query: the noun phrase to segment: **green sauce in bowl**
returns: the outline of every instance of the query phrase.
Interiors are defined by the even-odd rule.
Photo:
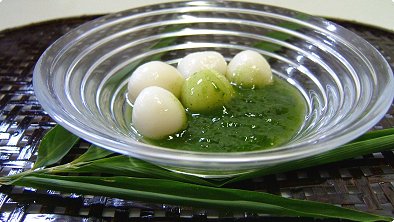
[[[305,116],[306,108],[306,104],[304,99],[298,90],[282,79],[275,78],[274,83],[264,87],[256,89],[241,89],[234,87],[236,94],[233,99],[222,108],[210,113],[196,113],[188,112],[188,127],[181,132],[161,140],[149,140],[148,142],[162,147],[201,152],[239,152],[259,150],[272,148],[280,145],[290,140],[297,132],[303,123]]]

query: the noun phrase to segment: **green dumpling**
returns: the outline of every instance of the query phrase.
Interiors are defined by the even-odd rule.
[[[232,86],[228,80],[224,76],[213,70],[207,69],[192,74],[189,78],[187,78],[182,88],[181,97],[181,101],[184,106],[193,112],[208,112],[223,106],[232,98],[234,94],[234,90]]]

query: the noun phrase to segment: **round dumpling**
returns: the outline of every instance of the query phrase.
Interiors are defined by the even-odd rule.
[[[213,51],[204,51],[202,52],[197,52],[189,54],[179,61],[177,68],[183,75],[186,78],[190,77],[193,74],[200,71],[208,69],[213,70],[225,76],[227,69],[227,64],[224,58],[220,53]]]
[[[149,86],[158,86],[163,88],[169,91],[179,98],[184,79],[181,73],[174,67],[166,63],[159,61],[151,61],[140,66],[135,70],[131,76],[128,81],[128,97],[129,101],[133,103],[141,91],[145,88]]]
[[[251,50],[248,50],[237,53],[229,63],[227,72],[226,76],[229,81],[237,85],[242,87],[249,88],[261,87],[272,83],[273,79],[271,68],[269,64],[265,58],[259,53]]]
[[[132,124],[139,133],[145,137],[153,139],[161,139],[184,129],[187,124],[187,117],[184,108],[178,99],[169,91],[160,87],[155,86],[151,86],[142,90],[135,101],[132,114]]]
[[[224,76],[213,70],[203,70],[196,73],[187,78],[183,86],[181,98],[182,104],[192,112],[205,112],[213,110],[224,105],[231,99],[234,94],[234,91],[229,81]]]

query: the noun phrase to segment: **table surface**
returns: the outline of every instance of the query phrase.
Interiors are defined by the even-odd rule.
[[[47,130],[56,124],[42,109],[35,97],[32,85],[32,70],[39,56],[55,40],[74,27],[94,17],[83,17],[58,20],[0,32],[0,176],[19,172],[30,169],[36,158],[38,144]],[[253,190],[260,190],[292,198],[321,201],[379,214],[394,216],[394,151],[385,151],[329,164],[280,174],[261,177],[232,185],[232,187]],[[0,191],[0,221],[42,221],[46,219],[54,221],[123,221],[127,220],[140,221],[259,221],[267,216],[246,213],[244,214],[221,213],[208,209],[197,209],[188,207],[167,205],[160,203],[149,203],[98,196],[79,195],[46,190],[38,190],[14,186],[1,186]],[[347,22],[340,22],[340,24],[362,36],[375,46],[385,57],[393,69],[394,65],[394,33]],[[376,125],[375,129],[394,127],[394,106],[391,107],[384,119]],[[85,151],[87,147],[87,142],[80,142],[66,158],[71,159]],[[268,221],[326,221],[322,220],[295,218],[274,218],[270,217]]]

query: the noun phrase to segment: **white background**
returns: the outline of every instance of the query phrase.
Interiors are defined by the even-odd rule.
[[[161,2],[165,1],[153,0],[0,0],[0,30],[8,28],[21,26],[36,22],[60,18],[85,15],[100,14],[119,11],[134,7]],[[348,20],[371,25],[394,31],[394,0],[256,0],[255,2],[278,6],[293,9],[314,15]]]

